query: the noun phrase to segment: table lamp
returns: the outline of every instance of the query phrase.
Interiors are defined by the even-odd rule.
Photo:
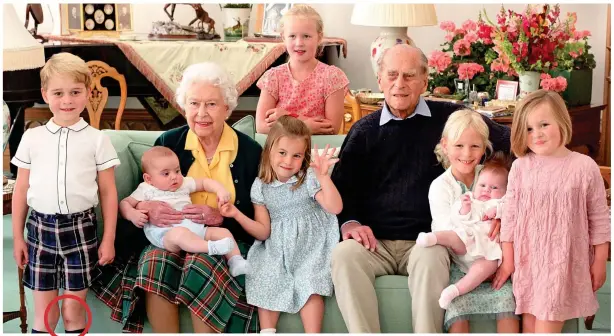
[[[371,65],[377,77],[377,62],[383,51],[388,48],[396,44],[408,44],[413,46],[414,42],[407,34],[407,27],[430,26],[438,24],[434,4],[362,4],[355,4],[352,12],[351,23],[355,25],[382,27],[380,34],[371,45],[370,51]]]
[[[3,72],[16,71],[15,75],[19,76],[19,71],[37,71],[44,66],[45,62],[44,46],[36,41],[32,35],[27,31],[22,22],[21,23],[12,4],[3,4],[3,11]],[[12,125],[10,131],[4,126],[3,131],[4,142],[3,145],[3,153],[6,148],[9,136],[12,131]],[[12,118],[6,116],[8,109],[3,101],[3,108],[4,120],[9,120]],[[21,110],[17,113],[24,113]],[[7,85],[6,80],[4,85]]]

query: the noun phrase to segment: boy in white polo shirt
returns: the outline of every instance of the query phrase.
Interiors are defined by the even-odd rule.
[[[24,285],[33,290],[35,317],[32,333],[46,333],[44,312],[52,300],[57,297],[60,288],[64,289],[64,294],[73,294],[85,300],[88,288],[99,271],[96,264],[104,265],[113,262],[115,232],[118,204],[113,167],[120,163],[109,138],[100,131],[89,126],[80,116],[85,107],[90,91],[91,76],[88,67],[82,59],[69,53],[59,53],[50,58],[41,71],[41,92],[54,117],[43,126],[27,130],[24,134],[17,151],[11,162],[19,168],[13,194],[12,213],[14,244],[14,257],[19,267],[24,269]],[[75,300],[63,300],[61,313],[67,333],[83,333],[86,324],[84,308]],[[103,241],[98,245],[96,230],[97,224],[94,208],[98,203],[98,191],[100,196],[104,225]],[[50,309],[48,320],[51,331],[55,330],[60,314],[57,302]],[[27,228],[27,239],[24,239],[24,222]],[[26,223],[28,207],[32,209]]]

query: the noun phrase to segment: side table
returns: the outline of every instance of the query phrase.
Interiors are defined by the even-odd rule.
[[[27,333],[27,312],[25,304],[25,292],[23,282],[23,270],[18,268],[19,293],[20,301],[20,309],[16,311],[3,312],[3,324],[16,318],[20,318],[21,322],[20,327],[22,333]],[[3,186],[3,215],[11,214],[11,207],[13,186],[15,181],[10,179],[7,184]],[[4,225],[11,225],[11,223],[4,223]]]

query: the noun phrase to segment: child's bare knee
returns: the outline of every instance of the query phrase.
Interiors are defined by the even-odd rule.
[[[65,328],[68,329],[74,328],[75,326],[79,326],[85,322],[85,311],[81,304],[75,300],[65,299],[62,305],[62,318]]]
[[[185,239],[186,235],[192,234],[190,230],[186,228],[182,227],[174,227],[165,234],[163,240],[163,245],[165,249],[171,252],[176,253],[180,251],[179,242],[180,241]]]

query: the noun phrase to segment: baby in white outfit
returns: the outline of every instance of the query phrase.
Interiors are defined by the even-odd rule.
[[[120,211],[123,217],[129,220],[139,227],[144,225],[144,234],[154,246],[173,252],[186,251],[192,253],[207,253],[211,255],[224,255],[228,261],[229,270],[232,276],[236,276],[247,273],[247,262],[241,255],[237,245],[230,231],[225,228],[215,227],[208,227],[202,224],[195,223],[188,219],[184,219],[181,223],[166,227],[158,227],[148,222],[147,214],[135,208],[139,201],[162,201],[167,203],[176,210],[181,211],[186,205],[191,204],[190,194],[195,192],[204,191],[215,193],[218,198],[218,209],[232,198],[230,194],[219,182],[209,178],[195,179],[191,177],[185,177],[181,174],[178,157],[171,149],[161,146],[154,146],[142,155],[142,167],[144,180],[131,195],[122,200],[120,204]]]
[[[506,191],[509,168],[498,162],[490,164],[486,163],[479,175],[473,191],[463,194],[458,201],[453,204],[451,218],[453,230],[424,233],[420,233],[416,241],[416,245],[426,247],[437,245],[446,246],[452,250],[452,259],[466,275],[455,284],[449,286],[443,290],[439,300],[440,306],[445,309],[453,299],[471,291],[495,273],[502,260],[502,252],[498,239],[494,241],[488,237],[491,225],[490,220],[501,217],[502,207]]]

